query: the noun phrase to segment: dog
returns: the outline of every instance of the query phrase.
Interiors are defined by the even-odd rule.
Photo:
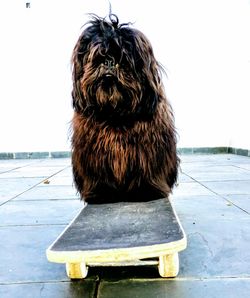
[[[151,44],[145,35],[140,31],[132,27],[131,23],[120,24],[117,15],[109,13],[109,17],[101,18],[93,14],[85,27],[74,48],[72,56],[72,77],[73,81],[72,100],[74,112],[72,122],[72,167],[75,186],[82,199],[89,204],[113,203],[122,201],[133,202],[142,202],[168,197],[177,179],[179,162],[176,150],[176,132],[172,108],[165,94],[161,76],[162,68],[155,58]]]

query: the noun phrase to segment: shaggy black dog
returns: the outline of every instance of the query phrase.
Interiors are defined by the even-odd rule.
[[[177,178],[179,160],[176,153],[176,136],[172,109],[165,95],[161,78],[161,68],[154,56],[152,46],[143,33],[133,28],[128,24],[120,24],[116,15],[110,14],[107,20],[91,14],[91,19],[79,38],[75,46],[72,59],[73,71],[73,89],[72,93],[74,113],[72,124],[72,161],[74,180],[76,187],[82,198],[89,203],[102,203],[122,201],[144,201],[153,200],[168,196]]]

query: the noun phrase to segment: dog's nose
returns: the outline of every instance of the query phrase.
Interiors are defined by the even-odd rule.
[[[106,69],[111,70],[113,70],[115,66],[115,62],[114,59],[110,59],[106,58],[104,64],[106,68]]]

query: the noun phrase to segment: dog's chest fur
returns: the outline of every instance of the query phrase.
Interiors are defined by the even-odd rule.
[[[90,174],[97,177],[104,182],[112,177],[114,181],[117,185],[128,184],[130,180],[136,181],[137,176],[139,180],[144,176],[151,176],[153,172],[157,171],[157,166],[159,162],[155,157],[160,157],[162,149],[158,139],[160,135],[154,131],[156,126],[146,122],[136,122],[131,128],[115,128],[104,123],[94,123],[93,120],[75,113],[73,121],[74,132],[73,141],[75,150],[79,155],[78,157],[82,167],[83,175]]]

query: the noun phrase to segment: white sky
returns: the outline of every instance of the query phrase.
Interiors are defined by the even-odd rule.
[[[143,31],[151,41],[157,58],[166,68],[168,75],[165,85],[167,93],[174,108],[177,126],[180,136],[179,147],[195,146],[226,146],[235,140],[242,146],[250,146],[250,140],[246,141],[246,131],[238,128],[250,125],[248,104],[250,97],[249,85],[250,79],[250,0],[203,0],[149,1],[111,0],[113,12],[117,14],[121,22],[135,22],[135,27]],[[70,58],[73,47],[79,35],[81,27],[87,20],[86,13],[93,12],[101,16],[108,15],[109,1],[83,0],[30,0],[31,8],[26,9],[24,0],[7,0],[0,3],[0,34],[1,38],[0,63],[0,77],[1,81],[0,96],[0,151],[21,151],[64,150],[68,149],[67,132],[72,113],[70,92],[71,88]]]

